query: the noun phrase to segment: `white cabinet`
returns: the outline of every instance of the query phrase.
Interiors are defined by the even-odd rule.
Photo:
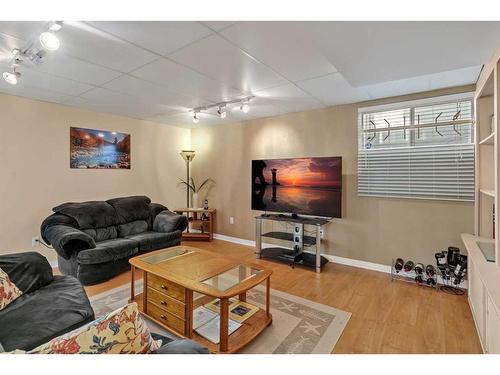
[[[478,270],[475,266],[471,259],[469,259],[468,270],[468,283],[469,281],[468,292],[469,302],[480,339],[484,351],[485,348],[485,328],[486,314],[485,293],[484,286],[479,276]]]
[[[487,299],[487,307],[485,327],[486,327],[486,352],[493,354],[500,354],[500,313],[496,309],[493,303],[489,297]]]

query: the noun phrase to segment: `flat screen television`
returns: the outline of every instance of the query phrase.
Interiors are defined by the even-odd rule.
[[[252,210],[308,215],[315,216],[341,218],[342,168],[342,157],[312,157],[310,158],[268,159],[252,161]]]

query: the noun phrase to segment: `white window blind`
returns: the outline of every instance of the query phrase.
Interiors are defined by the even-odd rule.
[[[371,196],[474,201],[474,173],[473,116],[472,99],[461,99],[449,101],[437,98],[432,103],[406,105],[402,102],[400,107],[395,109],[370,111],[365,109],[359,112],[358,163],[358,195]]]

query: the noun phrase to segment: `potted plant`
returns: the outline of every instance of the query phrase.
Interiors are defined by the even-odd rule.
[[[191,176],[189,184],[187,181],[181,179],[180,183],[186,186],[186,189],[188,189],[192,191],[191,205],[192,207],[190,208],[197,208],[199,207],[198,202],[198,196],[201,191],[205,188],[209,187],[210,185],[215,183],[214,179],[209,178],[205,179],[199,186],[196,185],[194,180]]]

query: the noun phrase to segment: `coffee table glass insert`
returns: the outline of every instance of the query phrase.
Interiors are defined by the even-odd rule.
[[[262,272],[262,270],[246,265],[239,265],[212,277],[201,282],[205,284],[213,287],[221,291],[225,291],[246,280]]]
[[[141,260],[149,264],[156,264],[181,256],[189,254],[195,252],[193,251],[188,249],[182,248],[175,248],[170,250],[161,252],[153,255],[142,258]]]

